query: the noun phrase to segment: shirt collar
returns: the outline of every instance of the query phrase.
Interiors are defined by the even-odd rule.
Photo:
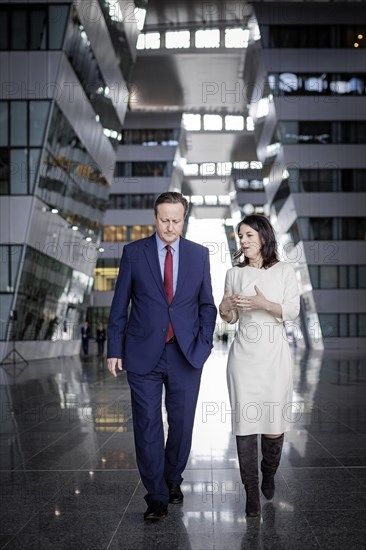
[[[157,232],[155,233],[158,249],[160,251],[161,251],[166,248],[166,243],[163,242],[158,235]],[[180,238],[179,236],[178,238],[175,242],[170,245],[174,252],[175,252],[178,250]]]

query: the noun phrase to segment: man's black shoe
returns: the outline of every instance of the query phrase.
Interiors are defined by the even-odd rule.
[[[161,519],[166,516],[167,516],[168,512],[168,506],[162,502],[158,500],[153,500],[148,504],[148,508],[144,514],[144,520],[153,521],[157,521]]]
[[[175,504],[182,503],[184,497],[179,484],[169,481],[167,483],[169,491],[169,503]]]

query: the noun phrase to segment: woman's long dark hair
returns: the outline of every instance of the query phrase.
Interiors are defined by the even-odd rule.
[[[242,219],[237,226],[236,230],[239,235],[241,225],[246,224],[259,233],[259,237],[262,244],[260,251],[263,259],[263,268],[269,268],[279,261],[277,254],[277,245],[274,231],[272,226],[266,217],[259,215],[250,215]],[[233,260],[238,260],[243,253],[240,247],[233,255]],[[245,267],[249,263],[248,259],[244,255],[244,260],[237,264],[238,267]]]

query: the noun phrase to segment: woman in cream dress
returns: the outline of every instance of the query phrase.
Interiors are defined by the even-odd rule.
[[[284,432],[292,428],[292,362],[284,322],[295,319],[299,312],[299,295],[295,272],[290,264],[278,261],[274,231],[268,220],[262,216],[253,215],[245,217],[237,226],[241,246],[235,258],[244,255],[244,260],[227,272],[224,297],[220,305],[221,318],[230,323],[238,323],[237,331],[229,352],[227,375],[232,414],[233,433],[236,437],[241,477],[247,494],[246,512],[248,516],[258,516],[260,511],[258,480],[258,465],[257,434],[261,435],[262,460],[261,467],[263,476],[261,488],[265,498],[272,499],[274,492],[274,477],[280,461],[284,436]]]

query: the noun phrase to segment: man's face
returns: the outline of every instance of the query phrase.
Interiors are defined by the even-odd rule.
[[[173,244],[182,233],[184,224],[184,206],[180,203],[163,203],[158,205],[157,210],[157,214],[155,218],[157,234],[165,244]]]

